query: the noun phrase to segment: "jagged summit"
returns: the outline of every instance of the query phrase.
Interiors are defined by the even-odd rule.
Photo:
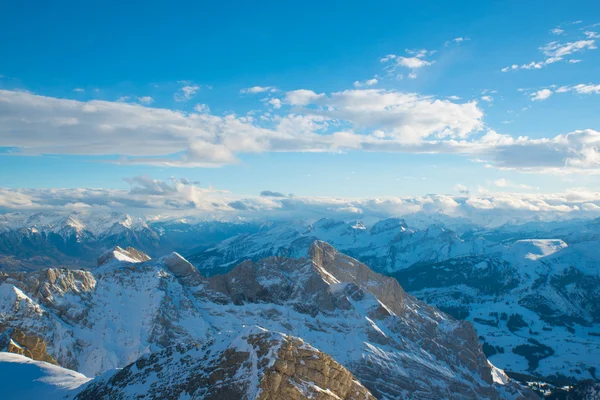
[[[119,246],[116,246],[99,257],[97,262],[98,267],[103,265],[111,261],[116,261],[132,263],[137,263],[147,261],[151,259],[148,255],[132,247],[128,247],[124,249]]]
[[[243,328],[240,334],[225,333],[213,340],[200,345],[177,345],[150,356],[145,356],[109,377],[89,385],[75,398],[79,400],[106,398],[135,399],[140,392],[152,398],[177,398],[188,397],[202,399],[245,399],[268,400],[275,399],[296,400],[314,398],[322,399],[375,400],[374,396],[345,368],[329,356],[307,344],[301,339],[273,332],[255,326]],[[130,387],[140,387],[137,392],[132,393]]]

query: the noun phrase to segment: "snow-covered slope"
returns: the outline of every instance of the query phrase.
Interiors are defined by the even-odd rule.
[[[466,318],[475,324],[488,353],[498,366],[513,372],[544,377],[583,379],[593,378],[594,368],[600,371],[600,250],[600,223],[587,220],[529,223],[525,225],[507,225],[487,231],[473,225],[471,230],[466,229],[463,221],[449,221],[463,230],[462,237],[443,225],[425,225],[413,229],[400,219],[381,220],[369,228],[359,223],[324,219],[307,227],[277,226],[259,233],[237,236],[190,258],[199,269],[211,273],[226,271],[246,257],[256,260],[269,255],[302,255],[311,242],[317,238],[331,243],[345,253],[365,263],[380,272],[394,276],[412,294],[451,313],[458,318]]]
[[[72,397],[80,387],[90,380],[80,373],[44,362],[36,361],[21,355],[0,352],[0,398],[7,400],[23,400],[34,399],[57,400],[66,397]]]
[[[277,224],[271,229],[253,234],[240,235],[225,241],[214,247],[193,255],[188,259],[203,271],[210,274],[226,272],[242,260],[249,258],[255,260],[268,256],[281,255],[295,257],[305,254],[310,244],[315,240],[326,241],[345,253],[362,261],[378,272],[389,273],[408,267],[416,263],[440,261],[453,257],[485,251],[494,244],[477,238],[467,241],[462,240],[455,232],[440,225],[431,225],[421,230],[408,228],[404,220],[395,218],[381,220],[368,229],[363,224],[356,222],[347,223],[342,221],[325,218],[307,226],[296,226],[288,224]]]
[[[477,334],[469,323],[456,320],[406,294],[394,279],[377,274],[361,263],[340,253],[324,242],[316,242],[310,249],[308,259],[270,258],[257,262],[246,261],[227,274],[205,278],[188,262],[176,253],[156,260],[131,262],[110,258],[94,271],[45,270],[31,273],[11,273],[0,277],[0,317],[4,324],[39,335],[48,345],[48,352],[63,366],[72,368],[89,376],[96,376],[114,368],[121,368],[150,353],[156,353],[177,344],[209,343],[224,334],[243,335],[246,326],[260,326],[269,331],[293,335],[330,356],[349,371],[376,397],[382,399],[411,398],[450,398],[450,392],[462,398],[492,399],[529,397],[529,393],[511,382],[499,383],[477,340]]]
[[[495,253],[458,257],[435,263],[417,265],[393,274],[406,289],[419,298],[459,317],[467,319],[474,323],[487,354],[494,363],[505,370],[536,376],[541,379],[565,383],[569,377],[577,380],[597,378],[595,372],[600,366],[600,242],[582,242],[569,245],[560,239],[524,239],[505,244]]]

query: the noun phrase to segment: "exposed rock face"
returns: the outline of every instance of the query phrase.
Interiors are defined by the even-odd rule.
[[[49,354],[47,352],[47,345],[45,341],[34,335],[28,335],[21,330],[0,325],[0,350],[12,353],[19,354],[34,360],[47,362],[53,364],[57,364],[56,360]]]
[[[346,397],[358,390],[336,365],[341,365],[378,399],[438,399],[449,398],[482,399],[528,398],[532,393],[507,380],[499,380],[483,353],[472,325],[452,318],[406,294],[394,279],[372,272],[363,264],[338,252],[322,241],[311,245],[308,258],[295,259],[272,257],[256,262],[248,261],[240,264],[228,274],[206,278],[199,275],[184,258],[176,254],[156,260],[137,262],[113,260],[102,265],[94,274],[80,271],[70,279],[67,271],[57,270],[55,282],[70,282],[63,291],[59,285],[47,283],[47,275],[12,274],[4,276],[0,289],[0,316],[14,326],[27,331],[35,331],[47,342],[49,351],[60,364],[94,377],[112,368],[121,368],[139,359],[150,360],[157,355],[146,355],[157,350],[171,351],[173,344],[222,343],[222,337],[243,335],[247,326],[261,326],[272,332],[280,332],[300,338],[332,359],[317,355],[318,365],[313,366],[326,377],[341,374],[338,378],[322,382],[331,390],[346,391]],[[292,342],[291,353],[279,357],[259,381],[264,395],[287,396],[294,391],[290,371],[311,375],[312,371],[303,369],[308,362]],[[234,358],[236,365],[227,366],[237,370],[254,358],[245,358],[235,352],[201,365],[208,371],[215,365]],[[35,289],[46,284],[49,295]],[[124,371],[117,380],[127,380],[129,375]],[[132,365],[126,370],[135,375],[136,371]]]
[[[360,400],[376,400],[369,391],[346,369],[327,355],[311,347],[300,339],[269,332],[255,326],[248,328],[238,337],[224,335],[203,345],[175,346],[158,353],[143,357],[109,377],[102,378],[92,383],[75,398],[80,400],[113,399],[136,399],[141,393],[152,398],[163,398],[172,399],[181,398],[233,400],[243,399],[270,400],[331,399]]]

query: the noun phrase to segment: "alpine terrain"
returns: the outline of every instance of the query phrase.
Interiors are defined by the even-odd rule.
[[[0,276],[0,313],[6,350],[49,361],[94,379],[69,390],[68,397],[81,399],[138,398],[143,394],[152,398],[345,399],[429,399],[452,398],[493,399],[534,399],[537,395],[513,381],[487,360],[472,324],[456,319],[406,293],[395,279],[376,273],[360,262],[339,252],[326,242],[314,241],[303,258],[270,257],[256,261],[244,261],[225,274],[205,277],[177,252],[154,260],[136,249],[117,247],[102,256],[94,270],[45,269],[29,272],[5,272]]]

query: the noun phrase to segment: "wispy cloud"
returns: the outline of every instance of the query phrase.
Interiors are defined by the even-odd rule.
[[[247,94],[255,94],[267,92],[276,92],[277,90],[275,87],[271,86],[252,86],[254,87],[245,88],[240,90],[240,93]]]
[[[431,65],[435,63],[435,61],[426,60],[425,57],[435,53],[435,51],[429,51],[425,49],[416,50],[406,49],[405,51],[409,57],[392,54],[388,54],[380,59],[380,62],[387,64],[386,69],[389,74],[395,74],[398,68],[406,68],[411,70],[408,77],[413,79],[417,77],[417,70]]]
[[[464,42],[470,40],[470,38],[462,37],[456,37],[456,38],[449,40],[444,43],[445,46],[449,46],[450,44],[454,44],[459,45]]]
[[[544,55],[544,60],[520,64],[512,64],[501,69],[502,72],[506,72],[520,70],[536,70],[541,69],[547,66],[561,61],[565,61],[571,63],[577,63],[582,60],[569,58],[570,55],[588,50],[595,50],[597,47],[594,39],[600,37],[594,32],[588,30],[585,34],[586,38],[579,40],[567,42],[553,41],[546,44],[539,49]],[[550,31],[555,35],[560,35],[564,34],[564,29],[556,28]]]
[[[174,100],[178,102],[184,102],[189,100],[194,97],[198,90],[200,90],[200,86],[199,85],[191,84],[186,84],[186,85],[180,88],[179,91],[174,94]]]

